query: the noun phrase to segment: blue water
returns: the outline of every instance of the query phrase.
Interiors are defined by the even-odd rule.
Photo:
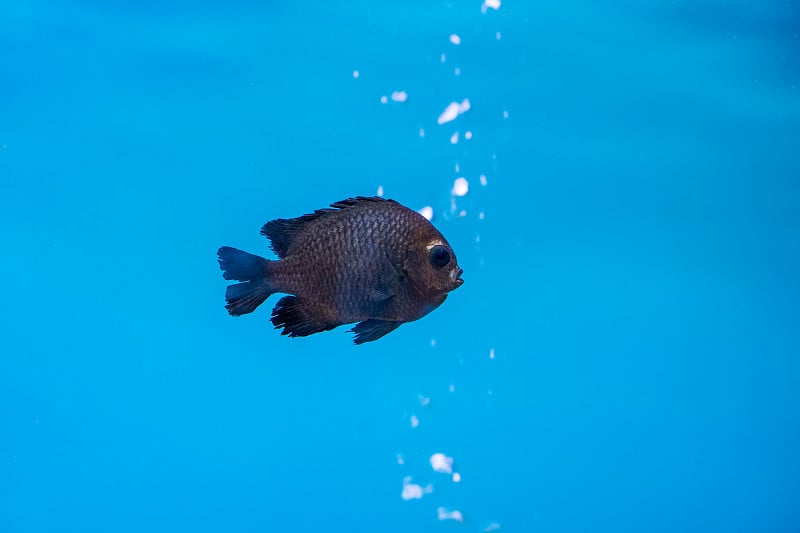
[[[254,531],[479,532],[496,526],[507,532],[795,532],[800,526],[800,4],[770,0],[610,2],[508,0],[482,14],[480,0],[380,2],[37,2],[0,3],[0,334],[0,532]],[[356,347],[344,328],[303,339],[282,338],[267,321],[275,296],[254,314],[235,319],[226,315],[215,251],[223,243],[272,257],[258,230],[267,219],[296,216],[350,196],[375,194],[377,190],[415,209],[432,206],[436,224],[456,249],[466,282],[440,309],[376,342]],[[436,119],[449,103],[468,98],[471,110],[442,126]],[[430,468],[434,452],[452,457],[461,482]],[[433,491],[409,502],[400,498],[405,477]],[[465,523],[438,520],[438,507],[461,511]],[[458,176],[471,184],[464,198],[450,195]],[[409,95],[404,104],[389,97],[402,89]]]

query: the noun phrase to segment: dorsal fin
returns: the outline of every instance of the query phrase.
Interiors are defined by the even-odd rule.
[[[261,234],[266,236],[270,241],[273,250],[279,258],[285,257],[289,247],[294,239],[296,233],[300,231],[306,224],[331,213],[369,203],[375,203],[388,202],[398,204],[393,200],[386,199],[379,197],[365,197],[359,196],[332,203],[330,208],[320,209],[293,219],[276,219],[265,224],[261,230]]]
[[[350,207],[371,203],[379,203],[386,202],[394,204],[398,204],[396,201],[378,196],[367,197],[361,196],[357,196],[330,204],[332,208],[343,209]]]

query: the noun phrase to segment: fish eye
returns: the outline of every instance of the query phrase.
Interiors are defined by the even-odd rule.
[[[441,245],[437,245],[432,247],[430,251],[430,260],[432,265],[437,268],[441,268],[447,265],[450,261],[451,257],[449,252],[445,246]]]

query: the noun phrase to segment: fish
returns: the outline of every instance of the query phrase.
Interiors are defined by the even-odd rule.
[[[251,313],[274,293],[285,293],[272,310],[271,322],[284,336],[303,337],[353,323],[354,343],[358,345],[379,339],[405,323],[420,319],[441,305],[449,293],[463,284],[462,272],[453,249],[441,233],[423,216],[391,199],[359,196],[332,203],[327,207],[296,218],[271,220],[262,227],[261,234],[268,238],[277,260],[268,259],[228,246],[222,246],[217,253],[224,279],[240,282],[227,287],[225,296],[227,312],[234,317]]]

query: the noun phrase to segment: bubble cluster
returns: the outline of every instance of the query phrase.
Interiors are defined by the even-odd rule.
[[[428,221],[440,216],[443,222],[486,224],[491,220],[491,214],[482,203],[489,180],[502,179],[498,171],[497,148],[486,144],[493,142],[492,136],[473,122],[477,117],[488,117],[496,124],[509,118],[508,106],[474,98],[475,110],[468,114],[473,108],[473,99],[458,90],[473,77],[486,75],[474,68],[474,61],[462,71],[462,54],[473,46],[494,47],[504,46],[500,29],[491,26],[502,19],[492,14],[501,8],[501,0],[481,0],[481,11],[486,17],[486,30],[470,34],[451,31],[441,34],[440,49],[429,51],[429,61],[444,75],[449,76],[452,83],[444,85],[449,93],[438,95],[424,94],[420,101],[440,102],[445,105],[437,115],[426,114],[411,122],[413,128],[407,133],[418,138],[420,143],[439,143],[435,150],[452,158],[448,164],[451,174],[438,180],[439,204],[434,197],[416,211]],[[463,524],[466,518],[459,508],[458,491],[473,479],[468,467],[439,450],[453,445],[445,441],[429,442],[425,440],[443,429],[434,427],[442,420],[441,408],[454,405],[460,396],[475,393],[469,386],[459,387],[459,396],[455,396],[456,386],[449,375],[438,393],[448,396],[436,400],[436,409],[422,413],[421,409],[430,409],[431,396],[416,393],[416,403],[410,406],[402,417],[406,432],[411,432],[415,448],[396,455],[397,463],[402,470],[422,479],[422,483],[413,481],[410,475],[403,476],[401,496],[403,500],[433,500],[437,520]],[[393,90],[380,97],[382,104],[409,104],[391,107],[405,113],[413,113],[420,110],[416,97],[412,103],[406,90]],[[473,355],[493,367],[497,367],[495,346],[476,349]],[[476,227],[472,234],[477,266],[483,265],[484,259],[480,254],[482,243],[481,234],[491,235]],[[429,338],[426,342],[438,356],[445,356],[448,339]],[[494,532],[500,529],[499,523],[486,521],[475,526],[475,531]],[[480,393],[492,397],[494,389],[490,383]],[[451,484],[447,491],[438,489],[443,484]],[[384,195],[383,186],[379,186],[378,195]],[[472,157],[483,152],[483,160]],[[353,71],[353,78],[359,78],[359,71]],[[469,257],[467,251],[458,257]]]

